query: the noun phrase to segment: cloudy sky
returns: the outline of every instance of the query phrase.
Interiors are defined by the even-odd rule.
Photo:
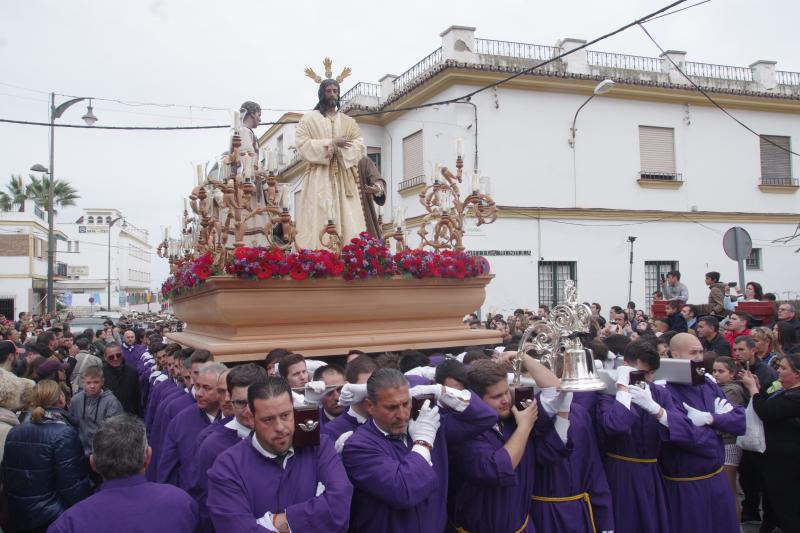
[[[256,100],[265,110],[262,120],[276,119],[283,110],[309,108],[316,99],[316,88],[302,73],[306,65],[321,71],[320,61],[326,54],[334,59],[334,69],[349,65],[354,73],[345,83],[344,91],[358,81],[376,82],[385,73],[400,74],[440,45],[439,33],[453,24],[477,26],[477,37],[551,45],[564,36],[590,40],[670,3],[665,0],[630,0],[546,2],[528,0],[387,2],[352,0],[342,3],[301,1],[291,2],[244,0],[103,0],[0,2],[0,118],[48,122],[48,93],[105,98],[93,102],[101,126],[163,126],[229,123],[229,111],[245,100]],[[81,193],[80,207],[112,207],[120,209],[131,223],[150,231],[151,244],[156,244],[164,225],[176,229],[182,196],[187,195],[194,179],[192,162],[208,159],[227,148],[226,130],[145,132],[61,128],[56,131],[56,176],[70,181]],[[688,51],[688,60],[745,67],[757,59],[777,60],[779,70],[800,71],[796,28],[800,7],[796,0],[715,0],[647,24],[664,48]],[[11,174],[26,174],[32,163],[48,164],[48,128],[0,123],[0,188],[4,188]],[[634,28],[591,47],[598,50],[656,57],[659,53],[639,29]],[[77,103],[59,121],[79,125],[86,106]],[[168,271],[165,262],[155,259],[152,284],[158,287]],[[67,209],[61,216],[65,221],[77,218],[79,209]]]

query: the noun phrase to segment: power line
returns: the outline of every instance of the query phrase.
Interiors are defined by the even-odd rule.
[[[799,154],[774,142],[765,136],[761,135],[749,126],[737,118],[713,99],[710,95],[688,76],[664,50],[660,45],[653,37],[643,24],[638,25],[648,37],[661,52],[662,56],[666,57],[679,73],[697,90],[716,107],[746,130],[757,136],[762,140],[767,142],[778,148],[796,156],[800,156]]]

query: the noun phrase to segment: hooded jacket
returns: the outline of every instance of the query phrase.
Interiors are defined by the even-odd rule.
[[[92,439],[102,421],[109,417],[125,413],[121,404],[110,390],[103,390],[100,395],[92,397],[81,391],[72,398],[69,405],[69,415],[76,428],[86,456],[90,455],[92,451]]]
[[[724,301],[726,284],[721,282],[716,282],[709,286],[709,293],[708,302],[711,307],[711,313],[720,316],[724,315]]]

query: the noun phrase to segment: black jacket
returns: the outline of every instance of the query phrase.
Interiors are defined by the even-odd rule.
[[[114,395],[120,402],[125,412],[142,417],[139,380],[138,371],[133,367],[123,362],[120,367],[114,368],[104,363],[103,370],[105,384],[105,388],[112,391]]]
[[[671,331],[680,332],[688,332],[687,322],[685,318],[680,311],[676,311],[676,312],[668,316],[667,319],[668,324]]]
[[[715,352],[719,356],[726,356],[731,357],[732,355],[731,345],[718,332],[714,339],[710,342],[709,342],[702,338],[699,338],[705,352],[711,351]]]
[[[63,409],[53,408],[47,410],[44,420],[36,423],[28,421],[11,429],[6,440],[3,461],[3,473],[12,523],[20,529],[31,529],[49,524],[69,507],[88,496],[89,488],[87,465],[77,432],[68,421]]]
[[[752,397],[753,409],[763,422],[766,439],[766,454],[768,458],[778,456],[782,457],[787,461],[794,463],[800,455],[800,388],[795,388],[769,396],[760,393]]]

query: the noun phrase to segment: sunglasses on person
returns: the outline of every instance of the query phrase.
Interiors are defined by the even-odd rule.
[[[121,352],[118,352],[114,353],[107,353],[105,357],[110,360],[117,360],[122,358],[122,354]]]

